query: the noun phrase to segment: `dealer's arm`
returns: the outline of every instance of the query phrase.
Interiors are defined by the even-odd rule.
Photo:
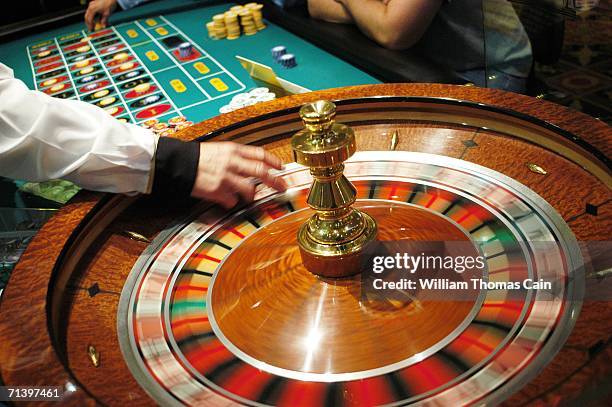
[[[69,180],[84,188],[100,191],[123,193],[147,193],[166,194],[176,197],[194,197],[216,202],[227,207],[234,206],[240,197],[252,201],[255,191],[253,177],[278,190],[285,190],[285,183],[272,171],[281,167],[280,160],[260,147],[240,145],[235,143],[212,143],[183,142],[165,137],[160,139],[150,131],[132,124],[121,123],[102,109],[84,102],[54,98],[42,92],[28,90],[24,83],[14,78],[12,70],[0,62],[0,176],[31,181],[58,179]]]

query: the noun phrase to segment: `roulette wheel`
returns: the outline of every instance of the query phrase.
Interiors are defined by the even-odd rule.
[[[253,202],[228,211],[204,202],[164,203],[146,198],[81,193],[43,227],[17,265],[0,304],[0,334],[7,344],[0,348],[0,375],[10,385],[62,386],[64,401],[75,405],[242,405],[335,406],[501,404],[554,404],[561,400],[577,401],[604,385],[610,374],[612,304],[602,294],[601,263],[584,242],[606,241],[612,226],[611,132],[606,124],[560,106],[514,94],[470,87],[414,84],[342,88],[287,97],[222,115],[175,134],[185,140],[222,140],[261,145],[287,162],[281,175],[291,188],[283,194],[262,187]],[[468,278],[438,273],[436,296],[425,295],[432,290],[379,292],[382,282],[359,262],[372,245],[397,248],[397,244],[441,241],[462,245],[462,253],[483,257],[480,281],[465,297],[454,297],[452,288]],[[511,289],[531,280],[527,289]]]

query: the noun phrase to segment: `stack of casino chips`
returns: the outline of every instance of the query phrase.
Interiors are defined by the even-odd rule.
[[[187,58],[192,55],[193,51],[193,45],[188,42],[184,42],[180,44],[178,48],[179,52],[179,56],[182,58]]]
[[[189,121],[183,116],[177,116],[169,119],[167,123],[160,122],[158,119],[149,119],[140,124],[143,127],[152,130],[156,134],[162,137],[169,136],[183,129],[193,125],[193,122]]]
[[[222,39],[227,37],[227,32],[225,24],[225,18],[224,14],[218,14],[214,16],[213,17],[213,34],[214,38],[218,39]]]
[[[230,10],[224,14],[227,33],[227,40],[234,40],[240,37],[241,29],[238,20],[238,15]]]
[[[263,22],[263,18],[262,11],[263,5],[258,3],[249,3],[244,6],[238,5],[232,7],[223,14],[218,14],[213,17],[213,21],[207,23],[208,36],[213,39],[221,39],[225,38],[232,40],[239,38],[241,34],[249,36],[258,33],[256,32],[262,30],[267,27]]]
[[[242,27],[244,34],[248,36],[253,35],[257,33],[257,28],[255,24],[252,12],[248,8],[243,8],[239,13],[240,19],[240,23]]]
[[[285,46],[280,45],[272,48],[271,51],[273,59],[284,67],[287,68],[292,68],[298,65],[294,54],[288,54]]]
[[[228,113],[235,110],[239,109],[243,107],[250,106],[259,103],[272,100],[276,98],[275,94],[269,91],[269,89],[264,87],[260,87],[252,90],[248,92],[236,94],[231,100],[229,104],[222,106],[219,110],[220,113]]]
[[[109,89],[104,89],[94,93],[94,97],[99,98],[104,98],[95,104],[103,108],[109,106],[113,104],[117,101],[116,97],[112,96],[104,97],[106,96],[110,93]]]
[[[278,45],[271,49],[272,54],[272,58],[277,62],[286,68],[293,68],[297,66],[297,62],[295,59],[295,55],[291,54],[287,54],[287,48],[282,45]]]
[[[280,45],[272,48],[271,51],[273,59],[278,62],[281,56],[286,54],[286,47],[281,45]]]
[[[208,33],[209,38],[214,39],[216,39],[215,30],[215,25],[214,21],[211,21],[206,23],[206,26]]]
[[[263,5],[258,3],[247,3],[244,7],[252,12],[254,22],[257,29],[259,31],[263,30],[266,26],[263,22],[263,18],[262,11]]]
[[[298,65],[297,64],[296,59],[294,54],[286,54],[279,57],[278,61],[283,67],[288,68],[293,68]]]

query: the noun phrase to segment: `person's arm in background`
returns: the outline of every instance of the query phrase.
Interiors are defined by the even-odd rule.
[[[96,21],[99,21],[104,29],[108,24],[108,19],[117,7],[118,4],[122,9],[126,10],[147,2],[151,0],[91,0],[88,5],[85,15],[85,23],[91,32],[94,28]]]
[[[354,22],[344,5],[334,0],[309,0],[307,1],[309,15],[313,18],[335,23],[344,23],[349,24]]]
[[[227,207],[235,206],[239,196],[248,201],[253,199],[255,188],[252,178],[258,178],[267,185],[278,190],[285,190],[285,184],[270,171],[281,168],[281,161],[260,147],[240,145],[233,143],[208,143],[186,142],[164,137],[160,139],[150,131],[136,125],[119,122],[102,109],[84,102],[54,98],[41,92],[29,90],[24,83],[14,78],[11,69],[0,63],[0,176],[31,181],[40,181],[52,179],[67,179],[86,189],[119,193],[152,193],[180,198],[194,197],[216,202]]]
[[[386,1],[374,0],[335,0],[344,6],[357,26],[369,37],[386,48],[397,50],[410,48],[420,39],[429,26],[439,9],[443,0],[390,0]]]

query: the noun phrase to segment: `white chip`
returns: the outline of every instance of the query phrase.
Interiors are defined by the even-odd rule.
[[[234,110],[231,106],[227,105],[223,106],[219,109],[219,111],[220,113],[225,114],[223,113],[228,113]]]
[[[266,93],[268,94],[261,95],[258,99],[258,101],[262,102],[267,101],[274,100],[276,97],[277,96],[273,93]]]
[[[250,99],[251,95],[248,93],[241,93],[236,95],[232,98],[232,99],[230,103],[241,104],[245,102]]]

